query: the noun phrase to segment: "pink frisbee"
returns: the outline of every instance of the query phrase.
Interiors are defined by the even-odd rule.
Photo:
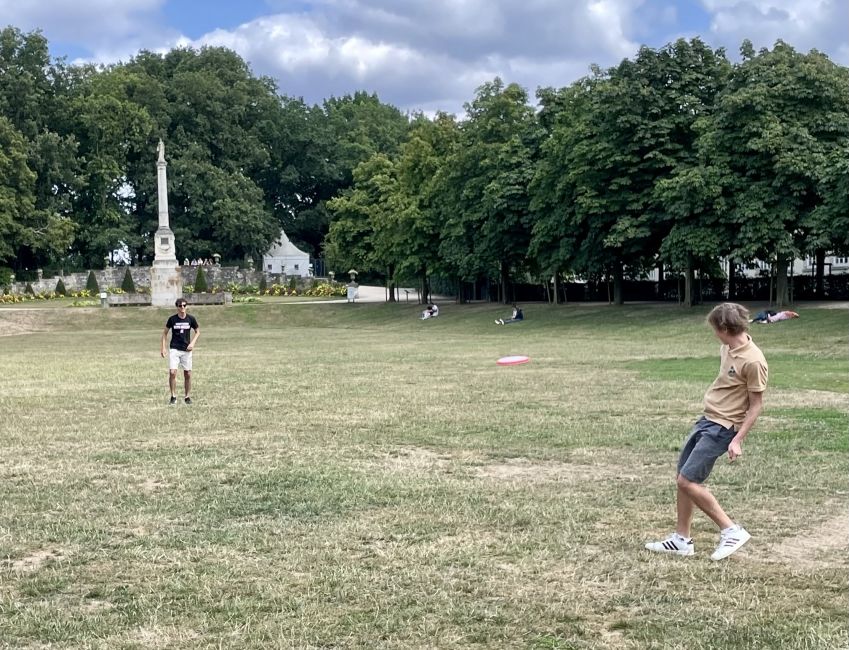
[[[519,365],[524,364],[529,362],[530,360],[528,356],[520,355],[514,355],[510,356],[506,356],[498,359],[496,362],[498,365],[505,366]]]

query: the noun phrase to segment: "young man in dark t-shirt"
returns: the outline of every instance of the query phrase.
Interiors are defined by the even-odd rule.
[[[177,313],[168,318],[161,339],[161,357],[166,357],[166,340],[170,330],[171,336],[169,354],[169,372],[170,404],[176,404],[176,376],[178,367],[182,367],[184,375],[185,404],[191,404],[190,390],[191,386],[192,352],[199,335],[199,326],[197,320],[191,315],[186,312],[187,302],[182,297],[176,301]]]

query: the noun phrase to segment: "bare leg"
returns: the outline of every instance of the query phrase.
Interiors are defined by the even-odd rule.
[[[677,521],[676,532],[684,538],[689,539],[692,519],[693,518],[694,506],[693,502],[685,491],[679,486],[677,489]]]
[[[169,386],[171,395],[174,396],[176,393],[176,370],[169,370]]]
[[[733,525],[733,521],[728,517],[716,499],[705,486],[691,481],[679,474],[677,482],[679,493],[683,491],[693,505],[697,507],[719,526],[720,529],[725,529]]]
[[[185,395],[187,398],[190,394],[191,384],[191,371],[184,371],[184,385]]]

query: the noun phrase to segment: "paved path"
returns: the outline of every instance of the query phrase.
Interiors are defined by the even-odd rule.
[[[382,303],[387,301],[387,291],[385,287],[379,286],[371,286],[361,285],[356,303]],[[399,303],[403,304],[409,299],[409,304],[418,304],[418,289],[407,289],[408,295],[403,288],[399,290],[400,296]],[[337,299],[323,300],[286,301],[280,304],[305,304],[328,303],[346,303],[348,299],[342,298]],[[451,299],[438,296],[434,299],[443,301]]]

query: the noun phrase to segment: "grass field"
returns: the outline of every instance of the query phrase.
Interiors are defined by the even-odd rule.
[[[707,308],[529,306],[523,325],[495,327],[503,307],[445,305],[438,320],[419,322],[415,305],[288,305],[280,303],[192,309],[203,329],[195,359],[193,406],[167,407],[166,366],[158,354],[159,336],[169,311],[151,309],[0,310],[0,446],[0,648],[529,648],[834,649],[847,647],[849,495],[847,310],[801,309],[802,319],[753,329],[771,365],[766,410],[736,463],[719,462],[710,484],[722,503],[754,536],[747,547],[720,564],[708,560],[717,538],[711,523],[697,514],[694,558],[648,555],[642,544],[673,529],[675,455],[718,368],[718,344],[703,321]],[[530,365],[501,369],[493,361],[505,354],[529,354]]]

